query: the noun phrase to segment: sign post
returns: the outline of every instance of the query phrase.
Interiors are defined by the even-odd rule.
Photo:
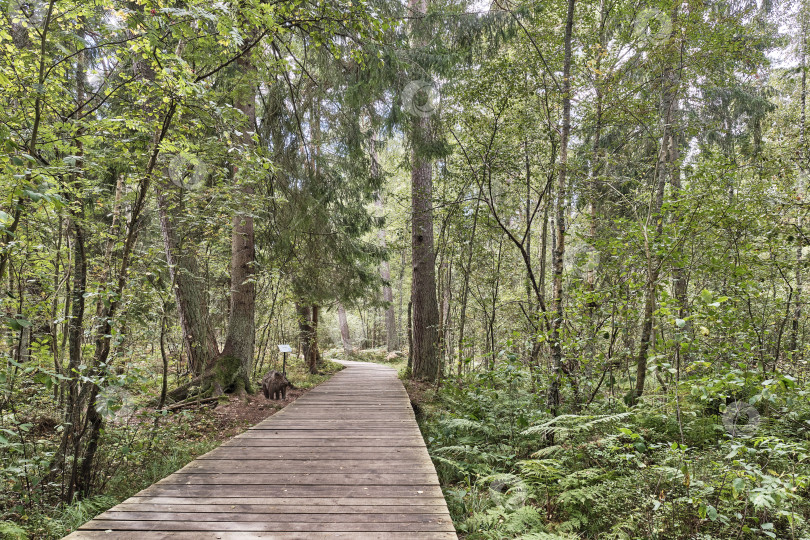
[[[293,350],[289,344],[278,344],[279,351],[283,353],[283,366],[282,373],[285,378],[286,376],[286,364],[287,354]]]

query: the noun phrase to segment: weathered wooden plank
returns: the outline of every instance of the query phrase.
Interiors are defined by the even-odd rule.
[[[356,461],[349,461],[330,459],[304,460],[289,460],[219,459],[195,460],[176,472],[181,474],[194,473],[258,473],[309,473],[350,472],[360,470],[372,473],[382,473],[390,471],[396,471],[402,473],[409,472],[430,473],[434,470],[431,462],[412,459],[393,459],[387,459]]]
[[[98,520],[117,521],[202,521],[213,522],[225,521],[236,522],[267,522],[269,512],[222,511],[216,512],[126,511],[110,510],[97,517]],[[273,520],[275,524],[282,524],[286,522],[298,522],[305,521],[312,524],[329,523],[355,523],[359,522],[392,523],[443,523],[445,519],[442,514],[432,513],[374,513],[356,512],[354,513],[337,513],[275,514]]]
[[[252,485],[248,487],[240,485],[193,484],[180,484],[158,483],[142,491],[137,495],[146,496],[216,497],[242,497],[246,496],[267,497],[297,497],[301,498],[324,497],[339,497],[370,498],[374,499],[382,497],[391,498],[413,499],[443,497],[441,490],[437,484],[410,485],[406,486],[381,485],[352,486],[336,485]]]
[[[175,531],[222,531],[259,532],[326,532],[330,531],[351,532],[366,532],[411,531],[415,533],[428,532],[450,532],[454,530],[451,523],[438,520],[432,523],[403,522],[391,523],[369,522],[359,521],[352,523],[312,523],[300,521],[292,522],[245,522],[223,521],[171,521],[167,520],[159,521],[127,521],[94,519],[81,527],[85,530],[101,530],[148,531],[152,530]],[[426,538],[419,534],[417,538]]]
[[[330,440],[321,438],[301,439],[297,440],[293,446],[290,441],[277,438],[261,437],[249,438],[240,436],[230,440],[220,447],[235,447],[250,446],[271,447],[288,448],[292,447],[301,448],[313,447],[318,448],[368,448],[377,447],[390,448],[394,446],[401,448],[413,447],[414,448],[423,448],[425,443],[419,444],[418,440],[412,439],[394,444],[388,439],[370,439],[362,440],[352,439]]]
[[[269,506],[281,508],[307,508],[309,504],[314,508],[319,508],[325,511],[341,511],[340,506],[359,506],[367,508],[379,508],[383,510],[388,506],[397,506],[401,508],[418,508],[422,506],[438,506],[445,509],[445,500],[441,497],[397,498],[376,497],[371,499],[367,498],[345,497],[311,497],[304,499],[296,497],[185,497],[159,496],[146,496],[136,495],[122,503],[119,507],[127,505],[147,505],[152,504],[164,507],[174,506],[192,506],[203,508],[207,505],[218,506],[224,505],[229,506],[234,505]]]
[[[364,472],[348,473],[314,473],[310,474],[298,473],[256,473],[252,474],[238,473],[198,473],[176,473],[157,483],[161,485],[174,484],[207,484],[230,485],[319,485],[323,486],[336,485],[361,485],[365,486],[374,485],[421,485],[430,483],[436,473],[368,473]]]
[[[114,508],[119,512],[152,512],[161,514],[191,512],[198,514],[206,513],[251,514],[264,515],[266,520],[266,514],[382,514],[444,514],[443,500],[431,505],[360,505],[356,504],[328,505],[318,502],[314,504],[308,499],[304,505],[299,498],[297,504],[290,504],[282,505],[274,503],[256,504],[224,503],[220,500],[215,504],[204,504],[196,502],[188,502],[184,504],[177,504],[134,502],[130,499]],[[195,499],[186,499],[190,501]]]
[[[338,531],[326,532],[304,532],[300,533],[290,532],[281,533],[277,532],[230,532],[226,531],[210,532],[201,531],[195,532],[140,531],[134,532],[115,531],[114,537],[106,531],[77,531],[66,538],[73,540],[208,540],[245,540],[257,538],[275,540],[335,540],[339,539],[362,540],[415,540],[413,532],[342,532]],[[429,540],[456,540],[458,536],[453,532],[430,532]]]
[[[406,437],[412,437],[419,436],[418,430],[406,430],[408,431],[393,430],[370,432],[372,431],[365,432],[361,430],[352,431],[332,430],[311,431],[305,430],[254,430],[244,433],[238,438],[268,438],[282,440],[293,440],[319,438],[327,439],[359,441],[366,440],[389,440],[391,444],[395,444],[395,440],[400,440]]]
[[[316,447],[308,447],[300,450],[295,448],[283,447],[220,447],[218,450],[199,457],[198,460],[239,459],[270,460],[342,460],[340,461],[391,459],[417,459],[428,454],[423,449],[417,448],[387,448],[383,447],[359,448],[348,447],[342,448],[320,449]]]

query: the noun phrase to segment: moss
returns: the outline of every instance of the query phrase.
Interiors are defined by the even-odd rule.
[[[244,389],[244,383],[242,377],[240,377],[241,365],[240,359],[229,355],[220,357],[217,361],[213,373],[213,379],[215,384],[224,392],[229,392],[240,389],[236,387],[241,383],[241,390]]]

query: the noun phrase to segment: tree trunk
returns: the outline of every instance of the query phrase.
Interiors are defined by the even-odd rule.
[[[180,224],[176,217],[180,212],[182,201],[182,194],[180,188],[176,188],[164,177],[163,181],[156,185],[157,199],[161,229],[170,280],[174,284],[173,288],[180,325],[187,354],[190,371],[199,376],[219,355],[218,345],[210,319],[208,303],[208,294],[197,263],[198,257],[192,246],[184,246],[179,239],[187,237],[179,231]]]
[[[411,138],[413,142],[411,179],[412,183],[412,314],[413,365],[412,374],[414,378],[433,381],[437,378],[439,360],[438,347],[439,337],[438,333],[439,313],[436,289],[432,196],[432,161],[425,157],[423,148],[428,145],[431,137],[430,119],[424,116],[414,117]],[[423,15],[427,12],[428,0],[410,0],[410,9],[418,24]]]
[[[222,356],[238,358],[240,362],[240,375],[245,389],[251,393],[250,375],[253,362],[255,338],[255,284],[254,275],[255,253],[254,226],[253,218],[249,212],[236,212],[233,219],[231,254],[231,293],[228,332]],[[243,89],[234,106],[245,115],[248,124],[242,136],[242,143],[246,149],[253,147],[252,136],[256,126],[255,88],[252,82],[247,89]],[[249,203],[255,192],[245,178],[239,179],[240,168],[234,167],[235,180],[239,185],[245,204]],[[240,71],[250,77],[255,69],[246,54],[237,60]]]
[[[473,216],[473,222],[470,234],[470,241],[468,244],[468,251],[467,255],[466,268],[462,268],[464,276],[458,326],[459,324],[458,351],[458,359],[457,364],[458,376],[460,377],[462,373],[464,354],[464,348],[466,313],[469,291],[469,284],[474,247],[474,242],[477,226],[480,204],[480,195],[476,200],[475,210]]]
[[[628,404],[634,405],[643,394],[646,380],[648,353],[653,333],[654,315],[657,303],[657,287],[661,263],[660,258],[657,254],[657,245],[662,235],[664,218],[662,212],[667,176],[673,172],[675,167],[674,161],[677,151],[673,128],[674,109],[676,105],[678,82],[671,66],[667,66],[663,73],[662,112],[663,133],[655,171],[655,191],[647,223],[655,223],[653,239],[645,231],[645,247],[647,263],[647,278],[645,294],[645,304],[640,337],[639,349],[636,360],[636,388],[628,394]],[[675,41],[676,31],[674,28],[668,43],[670,48]],[[672,21],[677,19],[677,6],[673,11]]]
[[[556,241],[552,259],[553,275],[552,301],[553,305],[553,316],[551,327],[552,376],[547,402],[552,414],[556,416],[560,402],[560,382],[563,371],[563,357],[560,331],[563,320],[563,269],[565,250],[565,208],[568,156],[568,148],[570,132],[571,90],[572,36],[575,0],[568,0],[568,4],[564,40],[563,101],[563,110],[558,181],[554,204],[556,227]]]
[[[307,359],[307,363],[310,373],[315,374],[319,365],[321,365],[322,360],[319,349],[318,340],[318,333],[319,315],[320,307],[314,303],[311,307],[311,318],[309,355]]]
[[[415,164],[412,173],[412,201],[413,209],[412,252],[413,352],[413,376],[420,379],[435,380],[439,360],[438,355],[438,333],[439,315],[436,292],[435,257],[433,241],[432,202],[432,177],[431,164],[414,155]]]
[[[413,338],[412,309],[412,300],[408,302],[407,315],[408,346],[408,357],[407,368],[408,372],[412,372],[413,366]]]
[[[800,156],[799,173],[797,177],[797,191],[796,195],[799,200],[804,201],[804,175],[807,171],[810,159],[810,155],[807,155],[806,138],[806,53],[807,31],[806,15],[802,9],[802,20],[800,54],[801,84],[800,97]],[[794,366],[800,359],[799,330],[802,311],[803,281],[803,238],[801,234],[797,236],[795,268],[795,304],[792,317],[790,339],[790,350],[793,356]],[[797,214],[797,229],[802,230],[803,225],[802,212],[800,208]]]
[[[399,348],[398,337],[396,325],[396,318],[394,308],[392,287],[390,281],[391,279],[389,261],[386,259],[381,262],[380,269],[380,275],[383,282],[383,301],[385,305],[386,346],[389,353]],[[371,175],[376,178],[380,175],[379,165],[376,147],[376,138],[372,137],[370,143],[371,165]],[[387,250],[387,245],[386,232],[385,228],[380,228],[378,235],[380,245],[383,250]],[[382,213],[384,209],[383,193],[379,191],[375,202],[378,212]]]
[[[310,355],[310,350],[312,335],[311,321],[310,306],[304,304],[296,303],[296,309],[299,331],[299,346],[300,352],[305,362],[307,362]]]
[[[342,303],[338,303],[337,309],[342,345],[345,353],[347,357],[352,354],[352,347],[350,337],[349,327],[345,309]]]

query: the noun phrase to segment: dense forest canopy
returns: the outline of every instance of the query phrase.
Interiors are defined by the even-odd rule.
[[[155,457],[161,444],[183,444],[168,418],[190,404],[231,398],[251,402],[263,373],[282,364],[277,344],[292,343],[302,375],[326,370],[330,358],[374,358],[396,363],[426,403],[420,420],[458,530],[474,538],[810,538],[810,405],[808,397],[808,205],[810,162],[806,112],[810,4],[805,0],[578,0],[467,2],[460,0],[325,0],[210,2],[194,0],[2,0],[0,39],[0,271],[2,314],[0,349],[0,531],[12,537],[55,537],[123,496],[122,480]]]

